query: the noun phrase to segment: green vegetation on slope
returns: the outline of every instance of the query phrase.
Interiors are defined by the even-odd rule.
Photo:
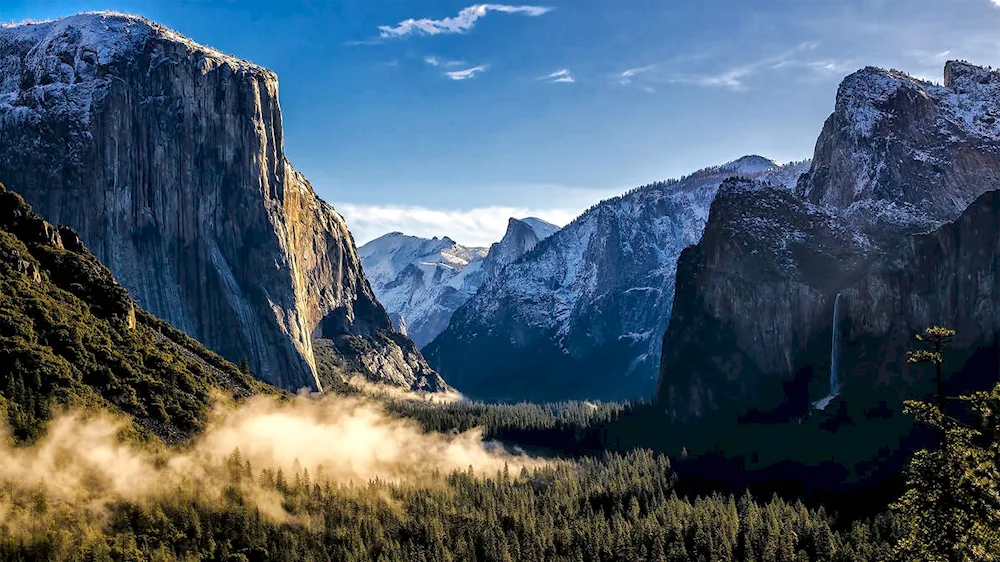
[[[173,442],[196,432],[203,426],[214,393],[237,398],[268,391],[267,387],[211,352],[192,339],[138,308],[105,266],[86,250],[70,228],[55,228],[33,213],[22,197],[0,186],[0,366],[0,414],[5,416],[17,440],[37,439],[57,406],[102,409],[129,414],[143,430]]]

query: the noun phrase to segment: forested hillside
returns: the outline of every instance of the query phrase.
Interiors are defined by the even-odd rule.
[[[57,408],[68,407],[117,412],[129,415],[143,431],[174,442],[194,433],[204,425],[213,396],[226,396],[237,399],[263,392],[277,392],[138,307],[110,273],[84,246],[70,228],[55,228],[36,215],[18,194],[9,191],[0,184],[0,365],[0,413],[17,439],[32,440],[44,431],[45,423]]]

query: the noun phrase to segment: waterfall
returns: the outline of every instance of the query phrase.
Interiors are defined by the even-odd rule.
[[[832,326],[830,373],[830,395],[839,395],[840,391],[839,362],[839,357],[840,353],[839,346],[840,333],[839,328],[839,318],[840,320],[839,310],[841,295],[838,291],[835,299]]]
[[[823,410],[828,406],[830,402],[840,394],[839,358],[840,354],[839,344],[840,336],[839,324],[840,318],[839,310],[841,295],[839,291],[835,298],[832,323],[831,351],[830,360],[829,391],[828,395],[814,404],[816,409]]]

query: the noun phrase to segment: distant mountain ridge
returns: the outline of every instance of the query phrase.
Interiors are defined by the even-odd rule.
[[[359,249],[363,267],[375,294],[394,320],[397,330],[405,325],[405,333],[419,346],[425,346],[446,328],[454,311],[475,294],[483,283],[536,245],[540,241],[557,231],[559,227],[533,217],[522,219],[510,218],[504,238],[487,249],[462,246],[447,237],[428,239],[405,235],[397,232],[388,234],[367,243]]]
[[[790,191],[808,163],[782,166],[761,156],[748,156],[720,166],[705,169],[681,179],[644,186],[598,204],[508,266],[455,313],[447,329],[424,350],[429,361],[461,390],[475,398],[513,400],[555,400],[573,398],[632,398],[650,395],[654,391],[660,355],[660,339],[672,306],[676,260],[683,248],[698,241],[718,186],[729,176],[744,175],[779,184]]]
[[[141,305],[234,362],[246,355],[253,372],[264,380],[289,389],[319,389],[312,343],[315,337],[332,340],[347,367],[377,381],[430,390],[445,386],[411,341],[394,333],[387,315],[372,293],[343,218],[317,196],[308,182],[285,158],[277,77],[271,71],[198,44],[146,19],[105,12],[82,14],[53,21],[0,26],[0,177],[47,218],[71,226]]]
[[[426,344],[444,328],[454,310],[478,289],[478,280],[487,249],[464,247],[447,237],[427,239],[397,233],[388,234],[367,243],[359,248],[361,262],[375,295],[393,319],[398,332],[401,328],[419,346]]]

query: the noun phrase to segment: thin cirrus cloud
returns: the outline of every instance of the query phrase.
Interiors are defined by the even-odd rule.
[[[395,231],[426,238],[448,236],[462,244],[474,246],[487,246],[503,237],[509,218],[537,217],[560,226],[567,224],[579,214],[578,210],[557,208],[543,209],[503,206],[483,207],[463,210],[436,209],[417,206],[383,206],[339,203],[334,206],[345,218],[357,244],[361,245],[387,233]]]
[[[460,70],[444,72],[444,75],[451,80],[458,81],[470,79],[475,77],[479,74],[486,71],[488,67],[484,65],[479,65],[477,66]]]
[[[573,83],[576,81],[568,69],[560,69],[547,75],[540,78],[540,79],[550,83]]]
[[[849,62],[832,59],[814,59],[804,58],[803,54],[816,50],[819,44],[815,42],[804,42],[778,55],[767,57],[745,64],[731,67],[715,73],[703,74],[675,74],[666,79],[666,82],[674,84],[688,84],[700,86],[725,88],[735,91],[743,91],[747,89],[746,81],[757,74],[791,68],[805,69],[819,76],[841,76],[852,68]]]
[[[450,60],[442,59],[438,57],[434,56],[427,56],[422,60],[429,65],[436,67],[449,67],[460,66],[465,64],[462,60]]]
[[[379,26],[380,37],[387,39],[404,37],[412,35],[431,35],[463,33],[473,28],[477,22],[491,12],[518,14],[534,17],[541,16],[553,9],[548,7],[525,5],[518,6],[499,4],[479,4],[464,8],[455,16],[436,20],[428,18],[412,19],[406,19],[393,26],[387,25]]]
[[[618,77],[620,82],[624,87],[632,83],[634,77],[638,75],[646,73],[654,69],[653,65],[646,66],[628,69],[620,73]]]

